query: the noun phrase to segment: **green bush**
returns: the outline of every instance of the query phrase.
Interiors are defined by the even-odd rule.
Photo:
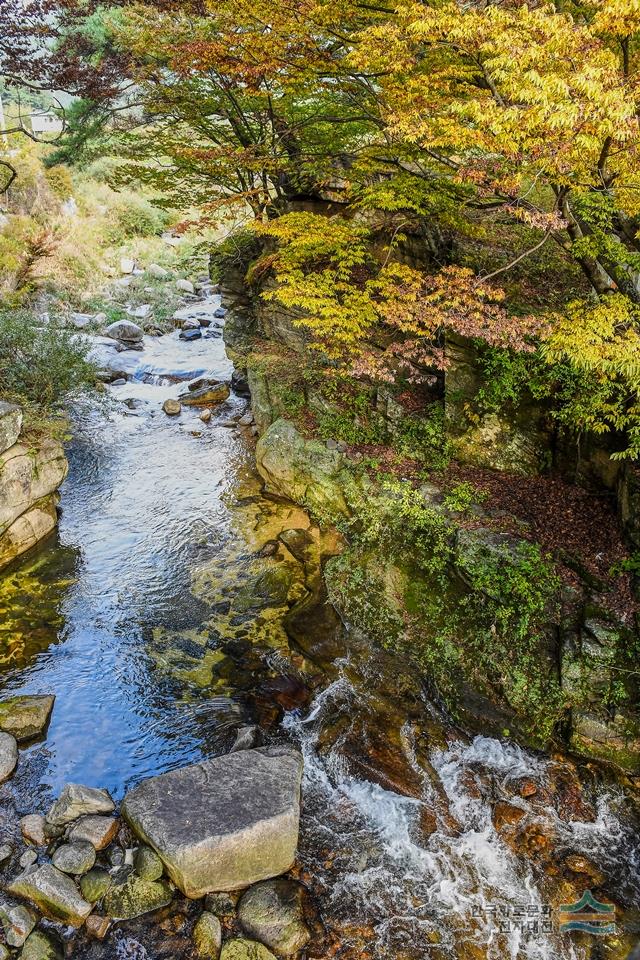
[[[4,399],[21,404],[25,409],[28,425],[34,426],[41,421],[61,413],[65,402],[70,396],[87,391],[95,386],[95,367],[88,361],[89,341],[75,333],[60,328],[54,324],[43,325],[31,314],[25,311],[0,312],[0,396]]]
[[[167,213],[153,205],[147,198],[127,192],[118,194],[113,210],[116,221],[118,233],[126,237],[138,236],[145,237],[160,234],[166,227],[170,219]]]

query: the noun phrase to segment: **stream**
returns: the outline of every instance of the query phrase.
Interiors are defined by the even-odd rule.
[[[68,781],[109,789],[116,800],[144,778],[230,750],[239,728],[258,723],[266,741],[288,739],[299,744],[305,757],[304,804],[298,873],[318,903],[320,920],[308,956],[393,960],[428,958],[566,960],[626,956],[615,939],[559,933],[552,912],[590,886],[616,904],[625,944],[639,938],[640,854],[637,811],[620,784],[594,766],[529,752],[506,740],[460,731],[431,704],[413,672],[342,628],[321,606],[306,613],[306,643],[292,641],[285,617],[309,592],[315,573],[278,539],[284,530],[306,531],[323,557],[335,547],[299,507],[263,497],[254,469],[251,430],[236,425],[249,403],[234,394],[203,424],[194,406],[171,418],[162,411],[162,402],[184,390],[184,382],[204,374],[228,381],[232,372],[219,327],[211,325],[196,342],[180,342],[177,332],[145,339],[143,351],[120,354],[126,382],[108,387],[106,402],[76,408],[58,534],[7,571],[0,586],[0,693],[55,693],[56,703],[46,740],[24,750],[15,778],[0,787],[0,811],[7,833],[24,813],[44,810]],[[170,954],[160,952],[148,924],[139,922],[125,943],[116,929],[94,956],[183,957],[178,941]],[[566,869],[566,856],[587,858],[593,873]],[[217,296],[191,306],[194,315],[215,310],[221,302]]]

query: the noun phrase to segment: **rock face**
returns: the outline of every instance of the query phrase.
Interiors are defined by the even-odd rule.
[[[283,956],[291,956],[301,950],[310,939],[310,933],[304,921],[303,907],[302,903],[303,887],[292,880],[278,879],[257,884],[246,891],[239,903],[238,914],[241,925],[248,935],[260,941]]]
[[[62,446],[52,439],[46,439],[35,449],[19,442],[13,444],[0,455],[0,569],[34,545],[54,529],[57,520],[55,492],[64,480],[68,467]]]
[[[47,917],[75,927],[80,927],[91,911],[91,905],[82,898],[74,883],[70,878],[50,864],[45,864],[33,870],[26,871],[10,883],[6,888],[8,893],[31,902]]]
[[[324,444],[315,440],[306,440],[288,420],[280,419],[271,425],[258,442],[256,449],[256,460],[258,471],[265,482],[267,492],[286,497],[314,509],[321,517],[325,514],[349,514],[339,476],[343,463],[343,456],[338,450],[328,450]]]
[[[298,842],[302,757],[297,751],[284,747],[243,751],[206,761],[147,780],[127,794],[122,806],[123,815],[138,836],[157,851],[172,879],[184,894],[196,899],[209,892],[234,890],[283,873],[292,866]]]
[[[75,784],[67,784],[63,790],[59,798],[54,804],[46,817],[47,823],[56,826],[63,826],[74,821],[83,815],[96,814],[109,814],[115,809],[115,805],[106,791]]]
[[[15,769],[18,759],[18,751],[16,739],[10,733],[0,732],[0,784],[9,778]]]
[[[0,730],[12,734],[19,743],[30,740],[43,734],[49,721],[55,700],[54,695],[20,695],[0,701]]]
[[[17,442],[22,426],[22,411],[19,406],[2,401],[0,401],[0,454],[3,453]]]

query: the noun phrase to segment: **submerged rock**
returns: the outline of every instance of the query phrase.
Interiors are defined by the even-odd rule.
[[[55,700],[54,695],[21,695],[0,701],[0,730],[12,734],[19,743],[40,736],[44,731],[49,721]]]
[[[286,872],[293,863],[298,842],[302,758],[298,751],[285,747],[241,751],[167,773],[144,782],[127,794],[122,806],[123,815],[138,836],[158,852],[175,884],[189,897],[198,898],[209,892],[234,890]]]
[[[69,841],[89,841],[97,851],[105,849],[116,837],[119,827],[119,822],[116,818],[103,816],[93,816],[89,815],[81,818],[71,829],[69,833]]]
[[[24,905],[12,905],[0,903],[0,921],[7,944],[12,947],[19,947],[23,944],[35,926],[36,918]]]
[[[6,887],[8,894],[31,901],[45,916],[79,928],[91,911],[91,905],[83,899],[72,880],[49,863],[32,870],[27,871],[19,876]]]
[[[18,759],[18,753],[17,742],[14,736],[8,733],[0,732],[0,784],[10,777],[15,769]]]
[[[115,805],[107,791],[76,784],[68,784],[50,810],[46,817],[47,823],[56,826],[63,826],[74,821],[84,815],[93,814],[108,814],[114,811]]]
[[[262,944],[258,942],[241,938],[226,941],[223,947],[220,956],[220,960],[276,960],[273,954]]]
[[[53,855],[52,860],[55,867],[67,874],[80,875],[87,873],[94,865],[96,857],[96,850],[89,841],[76,841],[60,846]]]
[[[125,920],[132,919],[154,911],[166,906],[172,901],[173,892],[167,881],[149,881],[131,873],[123,884],[111,886],[104,898],[104,909],[106,914],[114,920]]]
[[[242,927],[248,935],[260,941],[281,955],[290,956],[298,952],[310,940],[310,933],[304,921],[303,898],[304,889],[298,882],[282,879],[278,879],[257,884],[245,892],[240,901],[238,909],[238,916]]]
[[[221,949],[222,933],[221,925],[218,917],[208,912],[203,912],[199,918],[194,928],[193,934],[193,938],[197,955],[208,960],[217,960]]]

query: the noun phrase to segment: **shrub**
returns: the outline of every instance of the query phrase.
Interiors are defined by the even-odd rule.
[[[145,237],[160,234],[169,222],[169,215],[155,206],[147,198],[128,192],[117,194],[113,209],[118,233],[126,237],[138,236]],[[118,239],[117,235],[114,239]]]
[[[95,385],[95,368],[88,360],[89,341],[75,333],[60,328],[53,324],[41,325],[37,318],[25,311],[0,312],[0,389],[3,399],[19,403],[26,409],[28,423],[32,425],[46,418],[60,414],[65,401],[71,396],[88,390]]]

